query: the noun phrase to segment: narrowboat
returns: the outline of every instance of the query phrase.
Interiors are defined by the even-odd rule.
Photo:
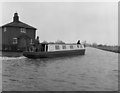
[[[30,50],[30,49],[27,51],[23,52],[23,56],[30,58],[36,59],[37,58],[51,58],[60,57],[71,56],[80,55],[84,55],[85,53],[85,49],[84,45],[80,44],[40,44],[39,50],[38,48],[36,52],[36,50]]]

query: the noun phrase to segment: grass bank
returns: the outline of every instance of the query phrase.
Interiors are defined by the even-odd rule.
[[[119,53],[120,53],[120,46],[93,46],[93,47],[103,50],[112,52]]]

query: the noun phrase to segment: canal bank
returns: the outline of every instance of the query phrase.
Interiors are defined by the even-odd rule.
[[[92,46],[95,48],[107,51],[111,52],[120,53],[120,47],[118,46],[113,47],[115,46]]]
[[[21,52],[6,52],[0,51],[0,56],[5,57],[18,57],[23,56],[23,53]]]

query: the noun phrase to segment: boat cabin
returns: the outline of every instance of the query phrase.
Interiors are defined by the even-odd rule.
[[[84,45],[80,44],[41,44],[43,43],[39,44],[36,48],[33,46],[29,48],[32,48],[28,50],[31,52],[48,52],[61,51],[75,50],[77,50],[84,49]],[[33,48],[34,48],[34,49],[33,50]]]
[[[74,50],[83,49],[85,47],[83,45],[79,44],[49,44],[48,47],[48,51],[61,51]]]

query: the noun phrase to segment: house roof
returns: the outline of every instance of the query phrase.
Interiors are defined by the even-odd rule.
[[[4,26],[9,27],[22,27],[26,28],[37,29],[27,24],[20,21],[16,22],[13,21],[13,22],[3,25],[2,27],[6,27]]]
[[[9,27],[22,27],[26,28],[35,29],[35,30],[37,29],[27,24],[20,21],[19,22],[19,18],[18,13],[14,13],[13,22],[11,22],[2,26],[2,27],[6,27],[4,26]]]

